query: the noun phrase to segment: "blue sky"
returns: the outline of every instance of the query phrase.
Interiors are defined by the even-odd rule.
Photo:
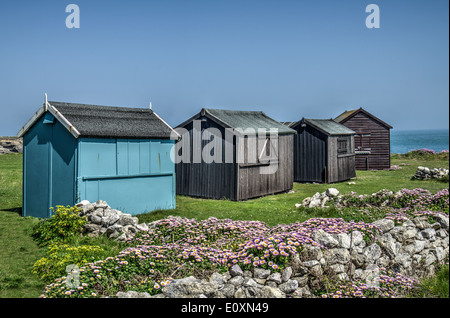
[[[332,118],[346,110],[363,107],[399,130],[414,129],[449,128],[449,2],[445,0],[338,0],[298,0],[294,1],[232,0],[86,1],[82,0],[56,1],[1,1],[0,8],[0,135],[14,135],[43,103],[45,91],[51,100],[128,107],[147,107],[151,100],[154,111],[174,127],[205,107],[250,110],[262,110],[279,121],[293,121],[303,118]],[[368,29],[365,24],[366,16],[365,8],[372,2],[380,7],[380,29]],[[66,5],[76,3],[80,9],[80,29],[66,29]]]

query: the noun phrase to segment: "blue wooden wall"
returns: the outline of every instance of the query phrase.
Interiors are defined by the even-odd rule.
[[[100,199],[108,202],[111,207],[134,215],[161,209],[172,209],[176,208],[175,199],[175,166],[170,156],[173,149],[174,141],[168,140],[162,140],[110,139],[80,138],[78,144],[78,150],[77,195],[78,201],[87,200],[94,202]]]
[[[75,202],[76,191],[75,190],[75,166],[77,143],[75,139],[50,113],[45,113],[30,129],[23,138],[24,145],[23,174],[23,216],[32,216],[46,218],[51,216],[50,207],[56,207],[56,205],[73,205]]]

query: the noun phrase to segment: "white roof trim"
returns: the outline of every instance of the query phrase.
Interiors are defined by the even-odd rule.
[[[24,135],[35,123],[46,111],[50,112],[76,139],[80,136],[80,132],[59,112],[56,108],[46,101],[43,106],[41,106],[38,110],[26,124],[21,128],[17,134],[18,137],[23,137]]]
[[[64,127],[76,138],[77,138],[80,136],[80,132],[61,114],[54,106],[47,102],[48,107],[48,111],[56,118],[57,118]]]
[[[169,128],[176,134],[176,137],[177,135],[179,140],[181,137],[181,135],[163,120],[157,113],[153,111],[153,114],[160,120]]]
[[[45,105],[41,106],[26,124],[18,131],[17,136],[19,137],[23,137],[23,136],[34,124],[41,116],[45,111]]]

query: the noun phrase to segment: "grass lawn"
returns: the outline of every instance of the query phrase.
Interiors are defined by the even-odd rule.
[[[208,200],[177,196],[177,209],[165,211],[158,211],[137,216],[141,222],[147,222],[173,215],[183,216],[189,218],[205,219],[211,216],[219,218],[228,218],[236,220],[257,220],[265,222],[270,226],[282,223],[288,223],[305,220],[312,217],[333,217],[333,212],[321,209],[295,209],[295,203],[301,203],[303,199],[317,192],[322,192],[333,186],[343,193],[354,191],[360,194],[371,194],[384,188],[395,191],[405,188],[411,189],[418,188],[427,189],[434,193],[448,187],[448,183],[436,181],[417,181],[409,179],[420,165],[432,168],[449,167],[448,158],[431,159],[404,158],[400,156],[393,156],[392,164],[401,166],[402,170],[384,171],[358,171],[356,179],[350,180],[356,183],[349,185],[348,181],[331,185],[319,184],[294,184],[294,193],[287,193],[268,196],[242,202],[233,202],[226,200]],[[20,216],[22,203],[22,154],[0,155],[0,298],[11,297],[37,297],[41,294],[45,284],[35,275],[31,271],[32,265],[45,254],[45,249],[38,246],[32,239],[30,234],[33,226],[39,221],[35,218],[29,217],[24,218]],[[447,283],[448,281],[448,266],[447,268]]]
[[[331,187],[337,188],[342,194],[354,191],[360,194],[371,194],[383,189],[397,191],[403,188],[409,189],[422,188],[429,190],[434,193],[448,187],[448,183],[431,180],[423,181],[410,179],[416,172],[418,166],[426,166],[430,168],[449,168],[449,159],[433,160],[402,158],[395,158],[391,159],[393,165],[398,165],[403,168],[399,170],[363,171],[357,171],[357,177],[348,181],[332,184],[306,184],[294,183],[293,189],[296,193],[286,193],[268,196],[241,202],[234,202],[227,200],[213,200],[192,198],[183,196],[177,196],[177,208],[173,210],[157,211],[151,213],[139,215],[140,222],[148,222],[172,215],[183,216],[188,218],[205,219],[211,216],[219,218],[228,218],[238,220],[257,220],[265,222],[270,226],[282,223],[291,223],[297,221],[302,221],[312,217],[333,217],[332,211],[317,209],[313,211],[306,209],[295,209],[295,203],[301,203],[304,198],[312,196],[317,192],[322,192]],[[357,184],[347,184],[353,181]]]
[[[21,217],[22,195],[22,154],[9,154],[0,156],[0,298],[37,297],[41,294],[44,284],[38,277],[31,272],[31,268],[35,261],[44,256],[44,250],[38,247],[31,237],[32,227],[39,221],[35,218],[28,217],[26,218]]]

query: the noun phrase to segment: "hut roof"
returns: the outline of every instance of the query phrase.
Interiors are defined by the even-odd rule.
[[[76,138],[81,137],[116,138],[169,139],[173,130],[170,126],[161,119],[158,115],[148,108],[134,108],[105,106],[71,103],[50,101],[43,105],[28,123],[19,131],[18,135],[22,137],[32,125],[41,115],[47,111],[56,117]]]
[[[340,115],[335,118],[334,120],[339,123],[343,123],[345,122],[359,113],[363,113],[369,117],[373,119],[383,126],[384,126],[389,129],[390,129],[394,128],[388,124],[372,114],[365,110],[361,107],[361,108],[353,110],[347,111],[347,110]]]
[[[289,127],[293,127],[297,122],[298,121],[291,121],[289,122],[280,122],[283,124]]]
[[[229,110],[219,109],[203,108],[201,112],[178,126],[183,126],[189,122],[202,116],[206,116],[211,118],[226,128],[241,129],[245,131],[247,129],[252,129],[257,133],[259,128],[267,130],[276,129],[279,135],[288,134],[295,134],[295,131],[279,122],[271,118],[261,111],[247,111]]]
[[[311,119],[303,118],[303,119],[290,125],[290,127],[295,127],[302,123],[306,123],[310,125],[327,135],[352,135],[356,134],[354,131],[337,122],[332,119]]]

